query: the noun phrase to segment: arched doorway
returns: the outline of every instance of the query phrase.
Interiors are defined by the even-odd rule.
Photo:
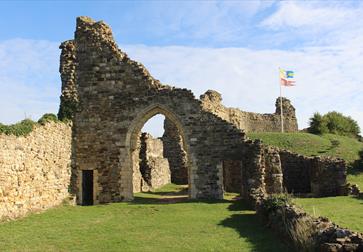
[[[130,199],[133,199],[133,193],[145,190],[152,190],[151,185],[150,173],[145,178],[145,173],[142,154],[143,148],[145,148],[146,141],[152,141],[155,148],[160,148],[163,150],[154,152],[158,155],[163,155],[164,159],[170,160],[170,164],[176,161],[171,159],[170,151],[165,151],[170,145],[170,137],[165,137],[165,135],[159,139],[152,138],[150,135],[142,133],[141,130],[145,124],[150,119],[157,115],[163,115],[166,121],[164,126],[175,129],[179,138],[181,150],[179,154],[184,152],[185,158],[185,164],[184,164],[186,172],[181,172],[171,168],[170,173],[170,182],[175,182],[176,180],[178,184],[187,184],[188,190],[188,196],[191,197],[193,189],[192,184],[191,160],[188,155],[189,151],[189,147],[183,126],[177,115],[172,112],[164,106],[157,104],[147,108],[134,119],[130,127],[127,135],[126,142],[128,144],[130,165],[129,168],[132,175],[128,177],[131,181],[127,182],[131,185],[131,192]],[[187,176],[183,179],[181,174]],[[164,165],[161,162],[160,165]]]

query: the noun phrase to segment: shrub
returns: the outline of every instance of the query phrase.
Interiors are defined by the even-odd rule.
[[[329,132],[326,121],[320,113],[314,113],[313,117],[311,118],[310,119],[310,127],[308,128],[308,132],[315,134],[322,134],[327,133]]]
[[[43,125],[47,122],[54,121],[52,122],[57,122],[58,120],[57,116],[55,114],[49,113],[47,113],[43,115],[38,121],[39,124]]]
[[[28,134],[32,131],[34,126],[37,123],[29,119],[25,119],[18,123],[11,125],[5,125],[0,123],[0,133],[5,133],[3,134],[9,135],[24,136]]]
[[[308,129],[309,132],[315,134],[321,134],[330,133],[338,135],[348,136],[359,137],[360,129],[357,122],[350,117],[335,111],[332,111],[322,116],[318,113],[315,113],[313,117],[310,120],[310,126]]]
[[[0,134],[12,135],[19,136],[25,136],[29,134],[33,129],[35,125],[39,124],[43,125],[47,122],[52,121],[57,122],[58,120],[57,116],[55,114],[47,113],[42,116],[38,121],[39,122],[35,122],[30,119],[25,119],[20,122],[10,125],[5,125],[0,123]]]
[[[264,201],[264,208],[265,208],[267,212],[275,211],[275,210],[284,206],[292,204],[292,201],[290,195],[286,194],[272,194],[274,195],[269,195]]]

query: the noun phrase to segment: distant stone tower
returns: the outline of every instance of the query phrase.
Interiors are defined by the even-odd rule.
[[[231,108],[225,107],[222,103],[222,98],[221,94],[216,91],[212,90],[208,90],[202,95],[200,97],[201,102],[204,109],[216,115],[233,124],[240,129],[244,130],[246,132],[281,132],[280,102],[280,98],[276,98],[276,109],[274,114],[262,114],[250,112],[243,111],[237,108]],[[282,98],[283,106],[284,124],[284,128],[286,132],[294,132],[298,131],[297,118],[296,120],[295,109],[287,98]]]
[[[282,106],[283,112],[284,126],[284,130],[287,132],[293,132],[298,131],[298,127],[296,115],[294,106],[292,105],[290,100],[284,97],[282,97]],[[281,105],[280,107],[281,100],[279,96],[276,100],[275,105],[276,109],[275,111],[275,115],[280,116],[281,110]]]

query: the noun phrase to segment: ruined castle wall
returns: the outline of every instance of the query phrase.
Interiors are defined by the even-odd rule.
[[[183,147],[183,141],[179,131],[175,124],[171,121],[165,117],[164,124],[164,133],[162,137],[164,153],[164,157],[168,159],[171,172],[171,182],[178,184],[188,184],[188,178],[187,157],[186,153]]]
[[[227,193],[228,192],[240,193],[242,188],[242,161],[240,160],[224,160],[223,163],[223,181],[224,189]]]
[[[246,132],[281,132],[280,104],[280,100],[279,97],[276,101],[276,109],[275,113],[271,114],[261,114],[249,112],[242,111],[236,108],[227,108],[221,103],[222,99],[221,95],[217,92],[212,90],[208,90],[205,94],[200,97],[204,109],[213,113],[217,115],[223,119],[234,124],[237,128],[242,129]],[[294,132],[298,131],[297,120],[295,114],[295,108],[291,104],[289,100],[283,97],[284,128],[285,132]]]
[[[280,157],[284,176],[283,181],[284,186],[289,193],[311,193],[311,182],[310,184],[311,178],[311,159],[304,156],[286,151],[280,151]]]
[[[14,218],[23,216],[30,212],[42,210],[61,204],[63,200],[69,196],[68,189],[70,182],[71,148],[71,127],[67,124],[50,122],[43,126],[37,126],[27,137],[18,137],[10,135],[0,135],[0,219]]]
[[[200,100],[196,99],[190,90],[171,87],[162,84],[151,76],[143,65],[130,59],[125,53],[119,50],[113,38],[110,28],[103,22],[96,22],[86,17],[79,17],[77,21],[77,27],[75,35],[75,47],[77,92],[79,101],[73,120],[74,126],[74,158],[75,162],[74,171],[73,190],[77,195],[78,203],[81,199],[81,189],[78,185],[81,180],[79,171],[86,169],[96,170],[98,175],[95,203],[113,202],[133,199],[133,182],[132,177],[135,164],[134,154],[137,150],[136,143],[143,125],[148,119],[157,114],[162,114],[176,125],[183,139],[187,155],[189,176],[189,194],[191,198],[223,198],[223,184],[222,161],[226,159],[240,159],[245,137],[243,132],[230,123],[207,111],[203,110]]]
[[[132,60],[118,48],[113,38],[111,30],[103,21],[96,22],[86,17],[79,17],[77,21],[74,44],[75,48],[72,60],[75,64],[75,75],[78,103],[73,118],[74,128],[73,132],[74,162],[72,177],[72,192],[76,193],[79,204],[82,193],[79,185],[81,180],[79,170],[97,170],[95,204],[133,199],[133,173],[140,168],[138,143],[141,129],[146,121],[156,114],[162,114],[174,124],[182,140],[187,159],[190,198],[208,198],[221,199],[223,195],[223,160],[242,161],[242,194],[252,198],[261,193],[281,191],[281,162],[275,150],[263,145],[258,141],[248,141],[243,131],[279,131],[279,99],[277,103],[275,114],[266,115],[254,114],[226,108],[220,104],[221,98],[219,94],[210,90],[198,100],[190,90],[163,85],[150,74],[143,65]],[[297,131],[295,110],[287,99],[283,99],[286,131]]]
[[[171,183],[171,174],[168,159],[164,158],[163,149],[163,143],[161,139],[154,139],[151,135],[146,133],[142,133],[140,139],[140,146],[141,146],[139,155],[140,159],[140,171],[143,179],[143,183],[146,183],[150,190],[156,189],[161,187],[167,184]]]
[[[344,160],[326,157],[308,157],[290,152],[285,150],[281,150],[280,155],[284,178],[283,176],[284,186],[288,192],[299,193],[305,194],[310,193],[315,196],[329,196],[346,195],[346,165]]]

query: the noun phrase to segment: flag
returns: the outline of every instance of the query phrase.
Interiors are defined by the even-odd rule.
[[[286,71],[286,77],[289,78],[294,78],[294,72],[292,71]]]
[[[289,70],[290,71],[287,71],[283,69],[280,68],[279,70],[280,78],[280,84],[283,86],[295,86],[295,82],[296,82],[294,79],[294,72]]]
[[[287,80],[287,79],[280,78],[280,84],[283,86],[295,86],[295,81],[291,80]]]

